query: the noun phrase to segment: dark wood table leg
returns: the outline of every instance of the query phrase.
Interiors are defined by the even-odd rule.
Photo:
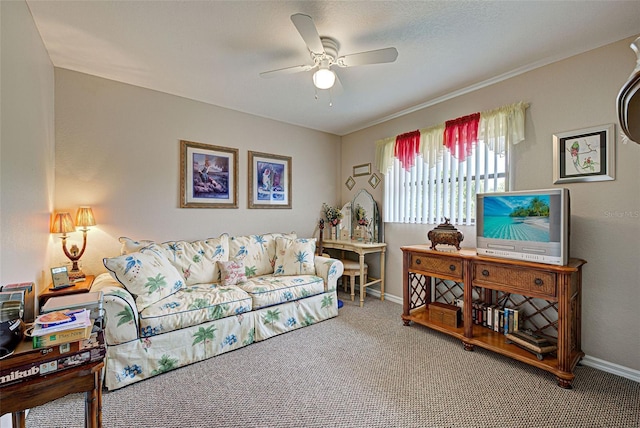
[[[101,371],[99,370],[93,373],[94,379],[94,388],[85,393],[85,428],[101,428],[101,381],[100,379]]]
[[[12,413],[12,426],[15,428],[25,428],[26,426],[26,418],[25,411],[18,411]]]

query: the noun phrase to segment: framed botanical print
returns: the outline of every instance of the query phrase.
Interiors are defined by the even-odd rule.
[[[238,208],[238,149],[180,140],[180,208]]]
[[[248,208],[292,208],[292,176],[291,172],[292,166],[292,157],[249,151],[248,167],[249,171],[248,194]]]
[[[554,163],[553,167],[554,183],[605,181],[615,179],[615,143],[614,124],[609,124],[572,131],[553,134],[553,151]]]

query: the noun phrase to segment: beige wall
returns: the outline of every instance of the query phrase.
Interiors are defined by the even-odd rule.
[[[117,237],[128,236],[135,239],[170,240],[192,240],[216,236],[226,232],[232,235],[295,231],[300,236],[311,237],[320,215],[322,202],[335,203],[339,198],[336,194],[339,171],[340,137],[274,121],[142,88],[62,69],[55,69],[56,141],[56,176],[55,209],[75,212],[79,205],[91,205],[100,225],[88,232],[88,248],[82,259],[87,273],[103,272],[102,257],[118,255],[120,247]],[[239,209],[179,209],[179,143],[181,139],[239,149]],[[248,150],[292,156],[292,209],[247,209]],[[66,261],[60,249],[53,253],[52,264]],[[76,232],[72,239],[81,244],[81,232]]]
[[[49,213],[53,205],[54,169],[54,74],[52,65],[25,2],[4,2],[0,3],[1,25],[1,84],[0,191],[0,285],[18,282],[33,282],[42,287],[42,271],[46,266],[50,238],[49,231]]]
[[[527,113],[526,141],[514,151],[516,189],[553,187],[551,139],[553,133],[607,123],[616,123],[615,96],[633,68],[636,59],[628,46],[632,38],[531,72],[343,137],[338,137],[264,119],[165,94],[64,70],[55,70],[55,130],[54,125],[54,71],[24,2],[0,2],[1,26],[0,255],[0,284],[35,280],[42,287],[49,277],[42,278],[42,269],[65,261],[59,241],[48,234],[49,212],[64,209],[74,212],[79,205],[92,204],[100,225],[90,232],[88,250],[84,258],[87,273],[102,272],[101,258],[119,252],[119,235],[160,240],[201,238],[227,232],[231,234],[294,230],[305,237],[312,233],[323,202],[335,204],[347,202],[361,188],[367,188],[381,202],[383,182],[373,191],[363,177],[355,177],[356,185],[351,193],[344,185],[354,165],[373,162],[375,140],[441,122],[465,114],[522,100],[532,104]],[[639,315],[640,190],[640,145],[617,141],[617,178],[614,182],[570,184],[573,213],[572,255],[585,258],[583,297],[583,349],[588,355],[640,371]],[[181,138],[240,149],[239,209],[178,209],[178,142]],[[293,156],[293,210],[247,210],[247,149]],[[386,225],[386,239],[389,246],[387,269],[387,291],[391,301],[402,298],[400,246],[426,241],[426,233],[433,225]],[[474,229],[465,229],[465,245],[474,246]],[[81,236],[78,232],[70,238],[77,243]]]
[[[615,103],[616,95],[634,68],[635,56],[629,45],[634,37],[521,75],[343,137],[342,158],[342,184],[351,174],[351,166],[374,161],[374,145],[376,140],[444,122],[448,119],[521,101],[530,103],[526,118],[526,140],[513,150],[514,190],[554,187],[552,172],[552,137],[555,133],[615,122],[618,131]],[[622,142],[618,137],[616,145],[617,155],[616,180],[596,183],[570,183],[565,185],[571,192],[572,218],[571,255],[588,260],[584,268],[582,326],[583,349],[587,355],[640,371],[640,318],[638,309],[640,305],[640,144]],[[426,233],[435,225],[410,225],[386,224],[385,234],[388,245],[386,288],[390,299],[400,301],[402,294],[402,275],[401,246],[427,242]],[[465,235],[464,246],[475,246],[474,228],[462,228]],[[342,185],[343,202],[354,196]],[[381,203],[383,182],[373,194]],[[354,192],[361,186],[368,187],[364,177],[360,177]]]

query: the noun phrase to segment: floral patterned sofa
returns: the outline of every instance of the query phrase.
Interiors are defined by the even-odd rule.
[[[219,237],[194,242],[178,241],[159,243],[121,238],[123,246],[122,256],[104,259],[104,265],[111,272],[100,274],[94,281],[91,290],[104,292],[106,356],[105,386],[111,390],[199,361],[302,327],[337,316],[336,282],[343,272],[343,264],[338,260],[315,255],[316,239],[299,239],[293,234],[271,234],[229,237],[226,233]]]

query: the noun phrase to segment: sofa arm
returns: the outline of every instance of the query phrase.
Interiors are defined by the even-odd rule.
[[[337,287],[337,280],[343,275],[344,267],[340,260],[331,258],[324,256],[315,256],[314,261],[317,275],[323,278],[325,287],[325,291],[334,291]]]
[[[91,292],[103,291],[104,325],[104,332],[107,345],[114,345],[127,342],[139,338],[139,317],[134,297],[116,280],[109,273],[104,273],[97,276],[91,288]]]

